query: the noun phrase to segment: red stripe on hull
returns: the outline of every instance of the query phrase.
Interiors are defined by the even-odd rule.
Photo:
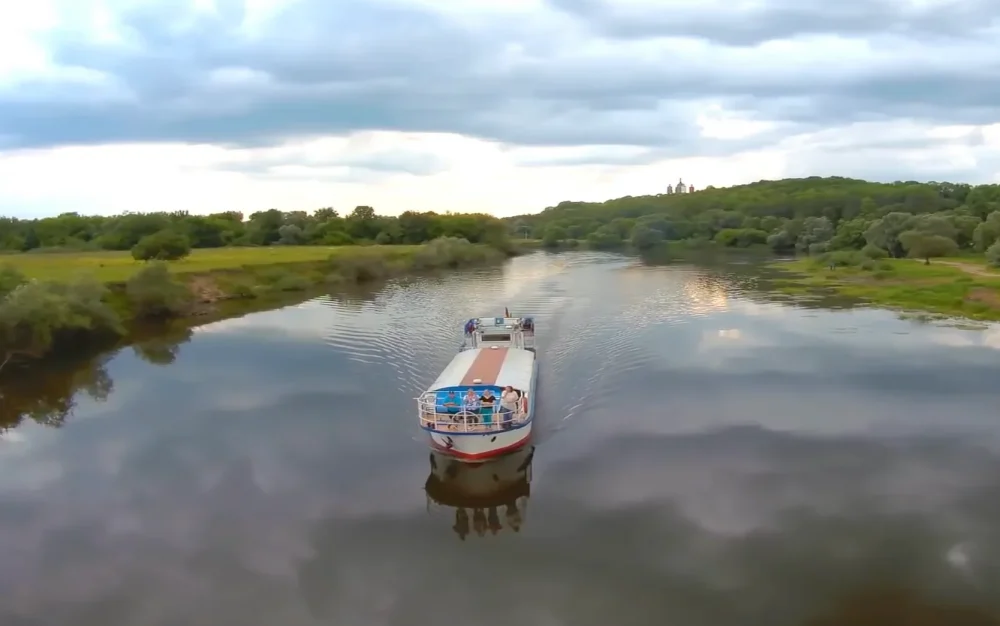
[[[473,461],[486,459],[506,454],[524,446],[530,438],[530,433],[522,439],[514,443],[504,447],[480,453],[465,453],[439,444],[431,438],[431,446],[436,450],[442,453],[459,459]]]

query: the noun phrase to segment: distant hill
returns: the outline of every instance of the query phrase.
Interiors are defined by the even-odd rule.
[[[972,231],[994,211],[1000,211],[1000,185],[972,185],[941,182],[914,182],[879,183],[839,177],[812,177],[759,182],[726,188],[708,188],[691,193],[625,197],[598,203],[564,202],[536,214],[511,217],[505,220],[513,235],[545,239],[550,245],[571,240],[585,241],[594,247],[611,247],[632,241],[638,227],[640,239],[652,229],[651,237],[672,240],[696,239],[715,240],[727,245],[744,246],[767,242],[776,249],[807,248],[813,244],[826,243],[828,248],[859,248],[867,242],[864,235],[878,219],[895,212],[913,215],[937,214],[957,228],[954,237],[960,247],[973,247]],[[816,231],[815,236],[801,237],[803,229]]]

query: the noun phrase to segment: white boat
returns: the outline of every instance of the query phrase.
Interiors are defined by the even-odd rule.
[[[417,399],[420,427],[428,433],[432,449],[465,461],[479,461],[517,450],[529,441],[535,412],[538,369],[535,350],[535,330],[532,318],[504,317],[470,319],[465,325],[466,340],[457,354],[432,385]],[[501,404],[502,391],[509,386],[518,393],[517,402]],[[483,400],[483,395],[488,389],[495,398],[492,404]]]
[[[481,463],[469,463],[432,451],[430,457],[431,472],[425,484],[429,512],[432,504],[441,507],[454,509],[454,524],[452,528],[463,540],[472,532],[484,537],[488,531],[495,535],[505,528],[518,533],[525,519],[528,500],[530,496],[531,468],[534,454],[534,446],[526,446],[510,454]]]

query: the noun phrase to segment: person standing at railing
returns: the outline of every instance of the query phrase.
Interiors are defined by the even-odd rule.
[[[519,395],[512,387],[508,385],[504,389],[501,395],[500,402],[500,406],[501,420],[506,427],[510,425],[518,405]]]
[[[496,398],[491,390],[487,388],[479,398],[482,408],[481,413],[485,424],[492,424],[493,410],[496,400]]]
[[[473,389],[469,388],[463,398],[462,407],[463,411],[473,412],[478,411],[480,404],[479,398]]]

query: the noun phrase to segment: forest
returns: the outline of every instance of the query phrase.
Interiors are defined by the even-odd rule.
[[[982,252],[995,264],[1000,263],[1000,185],[974,185],[934,182],[907,182],[881,183],[837,177],[815,177],[761,182],[727,188],[706,188],[695,193],[626,197],[599,203],[565,202],[536,214],[507,218],[508,228],[515,236],[541,239],[547,247],[570,247],[581,244],[600,250],[630,246],[640,250],[675,241],[710,241],[729,247],[768,246],[776,252],[819,254],[841,250],[866,250],[875,256],[930,258],[953,254],[963,250]]]
[[[439,213],[407,211],[398,216],[377,215],[372,207],[360,205],[344,216],[331,207],[310,212],[270,210],[245,215],[236,211],[195,216],[183,211],[167,213],[128,213],[111,216],[86,216],[74,213],[33,220],[0,217],[0,252],[47,252],[101,250],[131,250],[135,259],[178,258],[191,249],[239,246],[389,244],[417,244],[448,236],[501,247],[508,237],[539,239],[548,247],[570,247],[582,244],[595,249],[633,248],[643,250],[671,241],[711,242],[728,247],[768,246],[776,252],[817,254],[841,250],[865,250],[883,256],[931,258],[964,251],[984,253],[997,264],[1000,259],[1000,186],[914,181],[883,183],[836,177],[815,177],[761,182],[726,188],[708,187],[693,193],[627,197],[596,203],[566,201],[537,213],[501,219],[483,213]]]
[[[372,207],[358,206],[345,216],[332,208],[321,208],[312,212],[271,210],[255,212],[247,216],[235,210],[207,215],[193,215],[184,211],[153,213],[128,213],[110,216],[86,216],[75,213],[67,213],[54,217],[32,220],[0,217],[0,251],[41,253],[67,251],[132,250],[137,258],[146,258],[145,249],[152,249],[151,257],[161,250],[169,250],[168,259],[183,255],[185,250],[231,246],[312,245],[336,246],[367,243],[388,244],[419,244],[443,237],[461,238],[473,243],[500,244],[507,236],[506,227],[498,218],[484,214],[446,214],[407,211],[398,216],[378,216]],[[145,239],[151,245],[136,246]]]

